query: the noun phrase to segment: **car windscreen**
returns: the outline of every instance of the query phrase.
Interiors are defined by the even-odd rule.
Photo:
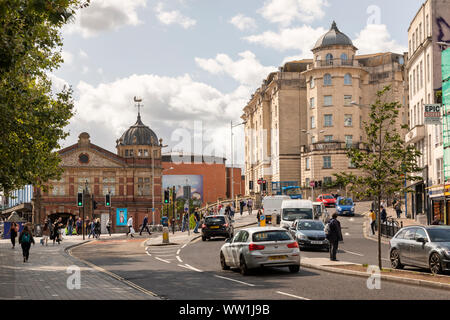
[[[334,199],[334,197],[330,195],[324,195],[323,198],[326,199]]]
[[[324,224],[320,221],[299,221],[297,229],[300,230],[324,230]]]
[[[450,242],[450,228],[446,228],[444,229],[427,229],[431,242]]]
[[[312,208],[284,208],[283,211],[282,215],[282,219],[286,221],[293,221],[297,219],[313,219],[313,215]]]
[[[205,222],[207,224],[224,224],[225,222],[225,217],[221,216],[222,217],[206,217]]]
[[[283,241],[292,240],[292,239],[290,235],[287,231],[279,230],[281,231],[275,230],[277,231],[267,231],[257,232],[253,234],[252,239],[253,242],[278,241]]]
[[[353,201],[350,199],[340,199],[338,204],[341,205],[345,206],[349,206],[353,205]]]

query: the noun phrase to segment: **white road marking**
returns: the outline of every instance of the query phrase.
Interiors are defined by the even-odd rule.
[[[174,255],[172,254],[158,254],[160,253],[156,254],[160,257],[171,257]]]
[[[299,299],[304,300],[312,300],[304,297],[302,297],[286,293],[280,291],[276,291],[276,293],[277,293],[288,296]]]
[[[178,249],[177,253],[175,254],[179,255],[181,250],[182,249]]]
[[[225,277],[217,275],[214,275],[214,276],[219,278],[228,280],[232,281],[246,285],[250,286],[254,286],[256,285],[244,282],[230,278]]]
[[[187,264],[183,265],[177,265],[188,269],[189,269],[199,272],[203,272],[203,271],[193,267]]]
[[[166,263],[170,263],[171,262],[157,257],[154,258],[156,259]]]
[[[146,254],[150,256],[152,255],[147,251],[146,250]]]
[[[354,221],[354,218],[350,218],[349,221]]]
[[[177,255],[176,257],[179,262],[183,262],[179,256]]]
[[[343,235],[348,236],[349,236],[351,235],[347,232]]]
[[[363,254],[359,253],[357,253],[346,250],[343,249],[344,252],[355,255],[360,256],[365,256]]]
[[[184,244],[181,248],[183,248],[187,246],[187,244],[188,243]]]

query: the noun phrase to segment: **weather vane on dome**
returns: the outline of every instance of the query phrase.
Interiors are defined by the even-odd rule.
[[[134,97],[134,101],[136,104],[137,109],[138,107],[138,117],[140,117],[140,108],[143,107],[143,104],[141,104],[142,100],[142,98],[135,96]]]

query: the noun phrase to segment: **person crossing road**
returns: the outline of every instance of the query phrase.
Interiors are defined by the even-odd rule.
[[[148,216],[147,214],[144,218],[143,223],[141,228],[140,233],[139,235],[141,236],[144,229],[147,230],[148,234],[151,235],[151,233],[148,227]]]

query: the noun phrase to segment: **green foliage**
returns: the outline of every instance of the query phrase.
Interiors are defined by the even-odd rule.
[[[2,124],[0,134],[0,190],[6,192],[30,183],[46,189],[45,183],[51,179],[59,179],[62,171],[59,167],[60,159],[56,151],[60,148],[59,141],[69,135],[63,130],[73,115],[72,89],[66,88],[60,92],[52,92],[50,79],[46,75],[58,67],[62,61],[60,52],[62,44],[60,29],[75,14],[75,10],[88,5],[90,0],[0,0],[0,7],[0,96],[0,120]]]
[[[361,169],[362,175],[357,176],[352,173],[344,172],[334,175],[341,184],[349,185],[352,192],[355,192],[358,197],[379,199],[395,193],[409,191],[404,187],[405,175],[408,181],[415,181],[423,179],[413,174],[423,171],[417,164],[417,158],[420,154],[413,145],[407,145],[397,129],[396,124],[401,105],[397,102],[385,102],[386,96],[391,89],[389,85],[378,92],[376,101],[370,108],[369,117],[369,121],[364,123],[364,128],[368,140],[366,146],[366,150],[354,149],[349,149],[347,154],[357,169]]]

